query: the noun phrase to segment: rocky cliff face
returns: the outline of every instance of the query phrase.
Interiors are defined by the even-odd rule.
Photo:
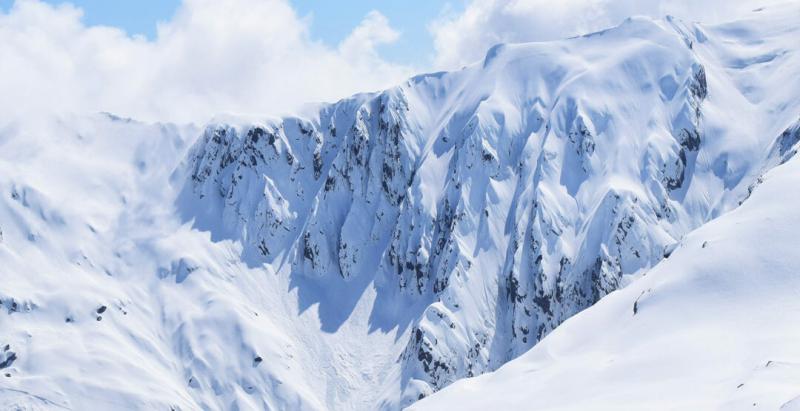
[[[459,379],[492,370],[530,348],[560,323],[626,283],[627,279],[652,267],[683,234],[705,220],[713,207],[711,203],[698,204],[692,181],[709,177],[696,165],[704,143],[703,104],[709,92],[705,70],[677,23],[631,20],[611,31],[556,44],[500,46],[490,51],[484,63],[455,73],[419,76],[399,87],[379,94],[363,95],[324,107],[308,119],[288,118],[251,126],[211,125],[197,144],[191,158],[191,191],[219,209],[229,235],[244,240],[262,263],[291,263],[291,275],[309,276],[322,284],[368,277],[379,293],[374,305],[402,302],[427,305],[407,334],[408,344],[399,357],[405,402],[427,395]],[[622,52],[606,54],[595,49],[599,43]],[[608,95],[609,88],[625,98]]]

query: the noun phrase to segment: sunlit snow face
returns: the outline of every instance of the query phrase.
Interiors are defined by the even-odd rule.
[[[471,1],[462,12],[445,14],[430,26],[436,51],[434,60],[435,66],[443,68],[454,68],[480,59],[488,48],[498,43],[542,41],[556,40],[589,33],[609,28],[632,16],[646,16],[658,18],[670,15],[689,21],[697,21],[712,24],[734,19],[755,9],[773,4],[780,4],[781,0],[732,1],[718,0],[702,2],[683,0],[569,0],[556,2],[545,0]]]

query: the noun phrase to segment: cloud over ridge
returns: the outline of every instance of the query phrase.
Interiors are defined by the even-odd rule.
[[[452,70],[481,59],[489,47],[502,42],[546,41],[578,35],[611,27],[633,14],[660,17],[669,13],[685,19],[716,23],[774,0],[749,0],[697,2],[686,0],[470,0],[463,10],[446,12],[429,24],[436,53],[428,60],[406,65],[384,60],[377,48],[395,42],[401,35],[379,11],[370,11],[340,44],[331,46],[310,36],[311,19],[299,16],[288,0],[184,0],[172,20],[159,24],[155,39],[132,36],[115,27],[87,26],[82,22],[82,10],[68,4],[53,6],[41,0],[17,0],[7,13],[0,12],[0,88],[3,92],[0,107],[6,119],[42,113],[83,113],[103,111],[148,121],[204,122],[218,114],[271,115],[293,112],[307,102],[334,101],[357,92],[381,90],[396,84],[423,70]]]
[[[0,16],[0,84],[5,94],[0,107],[9,117],[39,112],[72,113],[106,111],[147,120],[190,121],[202,122],[219,113],[275,114],[293,110],[305,102],[334,100],[358,91],[376,90],[390,86],[411,74],[410,68],[387,62],[378,55],[376,47],[396,40],[399,35],[380,12],[373,11],[335,48],[310,38],[306,20],[299,17],[286,0],[184,0],[173,19],[159,25],[156,38],[151,41],[140,36],[129,36],[121,30],[110,27],[87,27],[81,21],[81,10],[70,5],[52,6],[38,0],[17,0],[9,12]]]
[[[452,68],[481,59],[488,48],[498,43],[544,41],[560,39],[589,33],[615,26],[627,17],[641,15],[656,18],[671,15],[687,20],[714,23],[726,21],[767,3],[778,3],[771,0],[713,0],[703,1],[680,0],[472,0],[462,12],[446,14],[429,25],[433,38],[436,52],[434,66],[441,68]]]

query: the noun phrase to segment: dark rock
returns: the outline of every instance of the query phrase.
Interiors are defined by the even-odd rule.
[[[0,363],[0,369],[6,368],[11,366],[15,361],[17,357],[16,353],[12,351],[9,351],[7,355],[5,356],[5,360],[1,362]]]
[[[684,128],[680,131],[679,141],[682,147],[690,151],[696,151],[699,149],[701,142],[701,136],[697,130],[690,130]]]
[[[705,99],[707,95],[707,83],[706,74],[703,66],[700,66],[696,73],[694,75],[693,81],[690,86],[690,90],[695,97],[701,100]]]
[[[315,180],[320,178],[322,171],[323,163],[321,155],[319,152],[314,152],[313,157],[313,166]]]

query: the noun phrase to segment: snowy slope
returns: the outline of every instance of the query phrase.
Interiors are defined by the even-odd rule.
[[[218,291],[234,285],[222,275],[224,266],[232,265],[230,253],[210,248],[207,237],[170,222],[169,175],[187,147],[183,136],[196,132],[158,125],[147,126],[101,116],[64,122],[39,121],[39,129],[9,127],[3,132],[2,241],[0,248],[4,281],[0,293],[3,305],[2,342],[17,359],[3,369],[2,408],[45,409],[170,409],[193,409],[203,402],[220,409],[237,396],[250,397],[238,391],[257,384],[260,390],[270,389],[270,398],[249,401],[292,404],[307,387],[294,385],[285,396],[269,387],[279,378],[291,380],[292,371],[274,370],[291,361],[284,352],[258,351],[263,357],[272,354],[272,363],[262,375],[278,374],[273,380],[259,376],[252,362],[261,341],[280,341],[287,346],[293,341],[270,324],[279,318],[255,318],[241,302]],[[200,283],[181,277],[186,271],[176,256],[199,259],[218,275],[192,273],[205,278]],[[206,379],[209,368],[225,386],[210,388],[195,397],[190,393],[193,385],[216,384]],[[205,335],[209,329],[225,340],[211,342]],[[271,343],[272,350],[287,350],[276,343]],[[231,322],[234,317],[245,323],[246,327]],[[249,289],[241,284],[239,294]]]
[[[554,42],[496,46],[482,61],[456,72],[421,75],[393,89],[310,107],[300,116],[275,119],[224,119],[205,128],[144,124],[108,115],[2,123],[0,129],[0,406],[39,409],[398,409],[464,378],[492,371],[527,351],[563,322],[615,290],[598,308],[631,293],[686,251],[687,233],[755,198],[774,167],[791,158],[798,136],[794,125],[800,113],[796,5],[757,11],[734,23],[710,27],[667,19],[632,18],[618,27],[583,37]],[[436,407],[463,395],[459,384],[434,401]]]
[[[249,267],[242,257],[242,246],[230,241],[219,241],[183,222],[176,199],[186,180],[180,164],[200,131],[192,127],[147,125],[103,115],[86,118],[61,120],[39,119],[34,126],[10,125],[2,130],[0,222],[0,277],[0,330],[0,409],[272,409],[370,409],[372,397],[358,395],[379,381],[388,370],[377,367],[395,360],[372,350],[373,346],[392,347],[395,336],[383,333],[367,335],[368,310],[355,306],[348,325],[335,334],[324,333],[317,313],[299,313],[300,300],[287,277],[276,276],[269,267]]]
[[[797,338],[795,314],[800,308],[795,302],[800,285],[797,280],[796,237],[795,187],[800,177],[800,164],[795,157],[800,139],[799,102],[797,23],[800,19],[800,7],[790,6],[759,10],[743,21],[712,27],[694,26],[694,49],[708,72],[709,95],[702,109],[707,137],[704,148],[722,150],[720,176],[736,175],[732,168],[746,152],[731,157],[730,146],[746,141],[772,141],[751,157],[762,158],[762,175],[747,188],[752,194],[741,207],[687,235],[668,258],[624,290],[617,291],[563,325],[523,357],[487,376],[460,382],[411,409],[483,409],[490,407],[509,409],[797,409],[800,351],[790,342]]]
[[[800,312],[800,263],[797,259],[797,228],[800,224],[795,187],[800,183],[800,159],[795,158],[766,174],[763,182],[741,207],[687,235],[669,258],[625,289],[612,294],[566,322],[526,354],[496,372],[460,382],[409,408],[414,410],[463,409],[632,409],[737,409],[800,410],[800,355],[798,319]]]

